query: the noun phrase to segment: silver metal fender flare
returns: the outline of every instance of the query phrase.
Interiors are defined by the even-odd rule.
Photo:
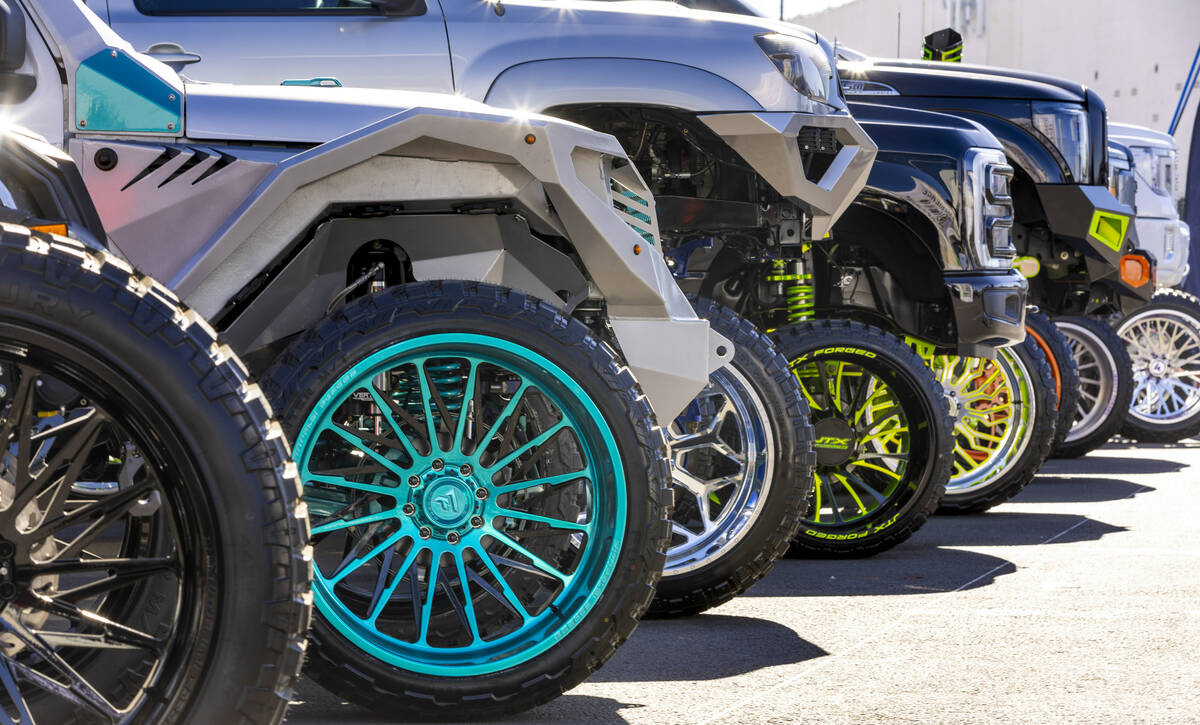
[[[670,107],[699,112],[715,110],[759,110],[763,107],[741,88],[720,76],[691,66],[662,61],[614,58],[573,58],[533,61],[512,66],[498,75],[487,92],[483,102],[493,105],[540,112],[556,106],[575,104],[631,104]]]
[[[795,113],[761,111],[757,112],[699,115],[700,120],[721,137],[779,193],[792,199],[812,217],[812,238],[822,238],[865,185],[877,152],[877,146],[850,115],[814,115]],[[832,128],[842,147],[822,177],[816,183],[806,178],[797,137],[803,127]]]

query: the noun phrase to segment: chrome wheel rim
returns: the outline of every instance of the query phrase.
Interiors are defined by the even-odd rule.
[[[1134,388],[1129,414],[1141,421],[1154,424],[1171,423],[1193,417],[1200,409],[1200,332],[1195,318],[1177,311],[1157,309],[1136,313],[1124,321],[1118,330],[1131,357],[1134,381]]]
[[[969,493],[984,487],[1007,474],[1028,447],[1032,424],[1036,417],[1036,401],[1031,388],[1031,377],[1025,364],[1006,347],[998,351],[996,360],[954,356],[937,356],[929,364],[951,400],[955,439],[952,477],[946,489],[949,494]]]
[[[1091,435],[1107,420],[1115,405],[1115,395],[1119,382],[1119,373],[1115,359],[1102,340],[1088,328],[1066,321],[1059,321],[1055,323],[1067,340],[1078,368],[1080,384],[1078,400],[1072,428],[1065,439],[1065,443],[1072,443]]]
[[[663,576],[681,575],[711,563],[738,544],[753,527],[760,515],[771,485],[775,452],[775,446],[765,406],[747,379],[737,370],[727,367],[713,373],[707,387],[666,430],[670,447],[676,503],[672,521],[672,537]]]

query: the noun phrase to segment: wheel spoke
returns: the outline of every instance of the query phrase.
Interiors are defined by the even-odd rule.
[[[89,522],[85,529],[63,548],[57,552],[56,558],[70,558],[78,555],[80,551],[115,522],[124,516],[147,494],[156,490],[148,480],[117,493],[99,498],[70,512],[44,524],[41,530],[48,534],[57,534],[70,527],[88,520]]]
[[[51,460],[47,461],[41,473],[16,493],[12,507],[19,511],[25,508],[29,503],[43,494],[52,483],[57,482],[57,487],[48,504],[42,508],[44,518],[51,518],[58,515],[80,473],[90,458],[84,451],[91,451],[105,418],[94,410],[55,428],[62,432],[55,437],[56,444],[65,434],[71,434]],[[68,468],[62,476],[55,476],[64,465]]]
[[[21,623],[18,615],[12,613],[12,607],[0,614],[0,621],[8,632],[18,638],[28,649],[36,654],[50,667],[68,682],[66,686],[14,660],[7,660],[21,671],[22,676],[36,685],[95,711],[114,723],[121,712],[81,676],[48,644],[38,634]]]
[[[559,581],[565,585],[571,581],[571,577],[562,573],[523,546],[518,542],[503,532],[493,531],[489,533],[502,544],[516,551],[530,560],[535,568],[550,577]],[[527,567],[516,561],[508,559],[508,565],[528,571]]]
[[[517,420],[516,413],[523,400],[525,394],[531,386],[523,379],[521,385],[506,404],[488,430],[477,434],[478,443],[472,454],[477,462],[486,450],[491,440],[495,437],[495,433],[503,427],[504,431],[500,451],[507,445],[516,426]]]
[[[391,520],[396,517],[396,509],[386,509],[386,510],[355,518],[333,520],[313,527],[311,533],[315,536],[356,526]]]
[[[434,600],[437,589],[441,563],[441,554],[433,550],[427,572],[426,583],[427,590],[419,621],[420,628],[418,641],[422,644],[428,644],[428,637]]]
[[[488,473],[494,473],[501,470],[526,453],[541,447],[561,431],[569,427],[569,422],[564,419],[554,425],[528,442],[520,446],[497,462],[487,468]]]
[[[367,621],[374,624],[384,609],[403,579],[410,574],[415,581],[416,576],[415,565],[417,558],[424,549],[414,545],[410,549],[390,583],[387,582],[387,576],[390,570],[390,565],[394,555],[395,547],[388,550],[381,568],[381,572],[374,591]]]
[[[864,515],[868,512],[866,507],[863,503],[858,495],[845,476],[839,473],[833,474],[836,478],[850,495],[857,506],[860,514]]]
[[[507,602],[511,611],[518,615],[522,621],[527,620],[530,616],[528,611],[512,589],[493,561],[494,554],[481,549],[479,550],[481,560],[500,586],[504,596],[502,601]],[[505,565],[521,568],[517,563],[503,557],[499,557]]]
[[[328,424],[323,428],[334,433],[371,458],[401,479],[405,478],[407,471],[369,446],[363,444],[364,439],[361,432],[348,430],[337,424]]]
[[[432,395],[431,387],[424,369],[425,360],[417,360],[415,366],[417,372],[425,420],[426,431],[431,448],[431,456],[433,451],[440,448],[440,444],[430,402]]]
[[[470,367],[464,389],[463,398],[452,446],[452,452],[465,453],[464,449],[466,426],[469,411],[476,420],[476,429],[478,425],[478,417],[481,413],[480,409],[474,402],[476,398],[476,389],[478,385],[477,375],[479,363],[474,360],[469,360],[468,363]],[[472,409],[468,411],[468,405],[474,405]]]
[[[389,411],[391,415],[384,415],[390,427],[405,450],[415,461],[422,458],[412,446],[408,436],[395,421],[397,417],[409,426],[432,455],[432,445],[426,438],[420,438],[423,425],[402,406],[397,404],[377,389],[373,383],[368,382],[366,386],[380,412]]]
[[[3,684],[4,689],[16,710],[16,718],[8,717],[9,721],[15,725],[34,725],[34,720],[22,693],[16,681],[14,668],[26,669],[7,657],[0,661],[0,680]]]
[[[385,496],[394,496],[398,487],[354,482],[345,478],[313,473],[309,471],[305,477],[305,484],[319,483],[340,488],[345,488]]]
[[[590,525],[571,522],[556,518],[533,514],[496,506],[492,514],[514,519],[546,524],[558,529],[590,533],[592,528]]]
[[[21,581],[27,581],[40,576],[103,573],[108,576],[92,582],[57,592],[55,598],[67,602],[76,603],[91,596],[132,584],[147,577],[167,572],[178,573],[178,562],[173,558],[150,558],[99,559],[78,561],[55,561],[44,564],[36,564],[26,567],[19,573]]]
[[[404,526],[389,536],[382,542],[363,555],[357,556],[364,545],[374,534],[378,529],[379,524],[374,524],[368,530],[354,545],[349,552],[329,578],[329,584],[333,586],[389,548],[394,546],[409,533]]]
[[[469,587],[466,568],[461,556],[452,555],[458,575],[459,585],[463,595],[461,602],[450,586],[443,582],[443,590],[450,600],[456,612],[471,634],[472,645],[481,641],[477,618]]]
[[[592,480],[594,476],[590,465],[579,471],[536,478],[500,486],[491,487],[492,494],[497,496],[544,485],[551,487],[582,479]]]

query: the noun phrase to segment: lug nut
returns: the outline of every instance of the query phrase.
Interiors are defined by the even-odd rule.
[[[414,488],[420,485],[420,478],[416,475],[411,475],[408,480],[409,485]]]
[[[431,538],[432,534],[432,530],[428,527],[421,527],[419,530],[419,535],[421,539],[427,539]]]
[[[464,464],[460,466],[459,471],[461,475],[466,476],[470,475],[473,471],[472,467],[468,464]]]
[[[473,528],[480,528],[484,525],[484,521],[482,517],[478,516],[471,517],[470,523]]]
[[[455,532],[448,532],[446,539],[447,543],[452,545],[456,545],[460,540],[460,536]]]
[[[403,514],[411,516],[416,512],[416,508],[414,504],[410,503],[406,503],[402,508]]]
[[[444,462],[440,459],[435,459],[432,463],[432,467],[434,471],[441,471],[445,466]]]
[[[475,493],[477,499],[481,500],[485,500],[489,497],[489,493],[487,489],[483,488],[478,488]]]

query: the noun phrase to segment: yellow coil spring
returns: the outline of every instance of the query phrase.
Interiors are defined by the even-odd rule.
[[[811,274],[802,273],[801,261],[795,260],[777,260],[772,263],[772,271],[767,277],[768,282],[782,284],[786,300],[787,322],[794,323],[813,319],[815,303],[815,293]]]

